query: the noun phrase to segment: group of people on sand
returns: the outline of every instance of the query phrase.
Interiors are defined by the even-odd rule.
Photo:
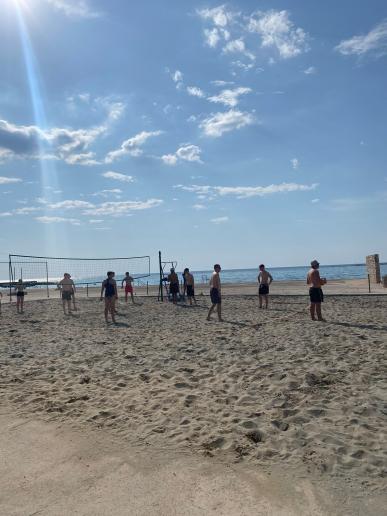
[[[321,305],[324,300],[322,286],[326,284],[326,279],[321,277],[319,271],[319,264],[318,260],[312,260],[310,269],[307,274],[307,283],[309,287],[310,307],[310,315],[312,320],[325,321],[322,315]],[[116,303],[118,298],[117,285],[114,271],[108,271],[106,279],[101,284],[100,300],[105,300],[104,316],[107,323],[110,315],[112,322],[116,322],[115,315],[117,314]],[[207,321],[211,320],[212,313],[216,310],[219,322],[223,320],[221,309],[222,302],[220,273],[222,267],[216,263],[210,281],[210,294],[211,304],[207,316]],[[77,310],[75,300],[76,286],[69,273],[64,273],[64,278],[57,283],[61,293],[64,314],[69,314],[73,311]],[[259,273],[257,278],[258,284],[259,308],[268,308],[270,286],[273,281],[272,276],[262,263],[259,267]],[[183,274],[183,295],[187,296],[190,306],[197,304],[195,296],[195,282],[194,277],[189,268],[185,268]],[[169,292],[173,303],[177,304],[179,292],[179,279],[175,269],[171,268],[170,273],[166,279],[169,284]],[[132,303],[135,304],[133,286],[134,279],[127,271],[121,282],[121,289],[125,288],[125,302],[127,302],[130,293]],[[21,279],[14,285],[17,299],[17,312],[23,314],[25,290],[25,285]],[[0,314],[1,312],[1,299],[2,295],[0,292]]]

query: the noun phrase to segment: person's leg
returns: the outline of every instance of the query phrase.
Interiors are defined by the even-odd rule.
[[[125,288],[125,301],[127,304],[128,300],[128,292]]]
[[[131,299],[133,306],[135,304],[134,295],[133,291],[131,291],[130,295],[131,293]]]
[[[221,303],[219,303],[218,302],[217,307],[218,320],[221,322],[223,321],[221,314]]]
[[[25,312],[24,311],[24,296],[21,296],[20,301],[20,303],[21,313]]]
[[[66,315],[66,307],[65,309],[66,305],[66,301],[62,296],[62,305],[64,314]]]
[[[17,296],[17,301],[16,305],[17,309],[17,313],[19,313],[20,305],[20,296]]]
[[[108,315],[110,308],[109,303],[110,299],[105,297],[105,310],[104,308],[105,321],[108,322]]]
[[[262,309],[262,295],[259,295],[259,308]]]
[[[116,307],[116,300],[113,298],[111,298],[110,301],[110,307],[111,316],[113,323],[116,323],[115,316],[116,312],[117,314]]]
[[[311,302],[310,307],[310,312],[311,318],[312,320],[316,320],[315,316],[316,308],[316,303]]]
[[[268,309],[268,295],[265,295],[265,308]]]
[[[216,304],[212,304],[212,305],[209,310],[207,317],[207,320],[210,320],[211,315],[213,312],[216,306]]]
[[[317,303],[316,306],[317,317],[319,321],[325,321],[325,320],[322,316],[322,312],[321,303]]]
[[[67,306],[68,312],[70,315],[71,311],[71,296],[68,300],[67,298]]]

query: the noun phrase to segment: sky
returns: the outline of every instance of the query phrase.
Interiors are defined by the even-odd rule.
[[[70,257],[152,256],[152,271],[157,269],[157,251],[161,250],[165,259],[177,260],[179,268],[208,269],[217,261],[225,268],[255,267],[262,262],[270,266],[306,265],[314,257],[324,264],[363,262],[366,254],[377,253],[387,262],[387,172],[386,168],[387,104],[387,5],[385,0],[327,0],[319,3],[308,0],[248,0],[225,3],[182,0],[130,2],[123,0],[1,0],[0,38],[0,260],[7,260],[8,253]]]

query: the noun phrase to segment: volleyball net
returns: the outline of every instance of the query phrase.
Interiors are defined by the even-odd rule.
[[[106,277],[107,271],[113,271],[117,281],[121,281],[127,271],[136,281],[150,276],[150,256],[114,258],[74,258],[52,257],[32,256],[11,254],[9,257],[8,269],[9,281],[9,287],[13,286],[20,278],[26,286],[35,287],[45,287],[48,289],[53,286],[56,286],[63,277],[64,273],[69,273],[76,286],[94,286],[101,283]]]

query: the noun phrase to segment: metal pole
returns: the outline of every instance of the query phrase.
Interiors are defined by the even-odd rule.
[[[162,302],[163,300],[163,279],[162,264],[161,255],[161,251],[159,251],[159,271],[160,275],[159,294],[159,300],[160,298]]]
[[[47,298],[49,298],[49,287],[48,272],[48,265],[46,260],[46,276],[47,286],[46,284],[47,290]]]
[[[368,288],[370,294],[371,292],[371,287],[370,276],[368,273]]]
[[[149,292],[148,287],[148,280],[146,284],[147,290],[146,288],[147,295],[147,297]]]
[[[9,297],[9,302],[11,305],[12,299],[12,266],[11,257],[9,254]]]
[[[89,295],[88,282],[86,285],[87,293],[87,297],[89,297]]]

